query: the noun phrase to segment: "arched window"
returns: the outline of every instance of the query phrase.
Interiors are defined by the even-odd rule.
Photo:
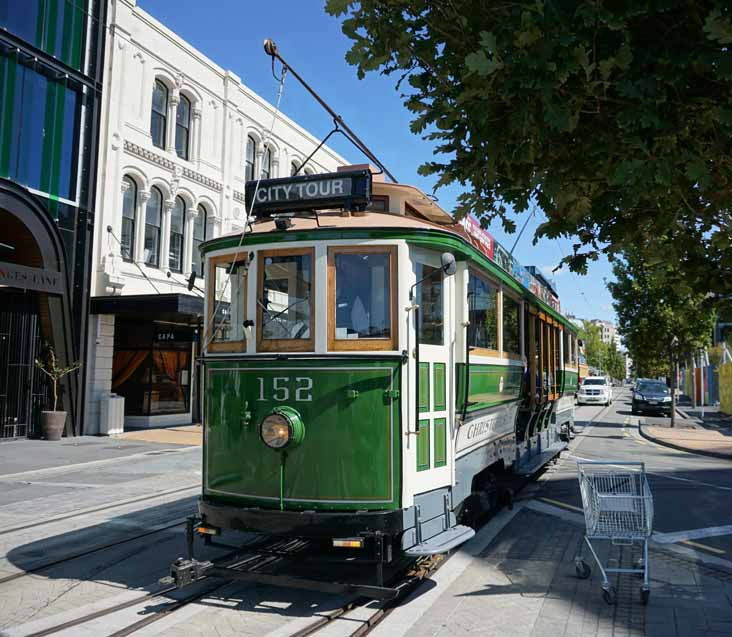
[[[176,197],[170,219],[170,234],[169,269],[174,272],[182,272],[183,258],[183,250],[184,242],[186,209],[184,200],[180,197]]]
[[[191,105],[190,100],[183,95],[180,95],[180,100],[177,107],[176,116],[176,129],[175,138],[176,152],[179,157],[185,160],[189,160],[189,139],[190,121]]]
[[[291,164],[290,176],[295,176],[298,172],[299,168],[299,164],[295,161],[292,161]]]
[[[151,133],[153,145],[160,148],[165,148],[166,138],[167,106],[168,108],[168,89],[162,81],[156,79],[154,87],[152,99],[151,120]]]
[[[144,255],[144,261],[146,265],[159,267],[160,238],[160,232],[162,213],[162,194],[158,188],[152,187],[150,193],[150,197],[147,202],[145,218]]]
[[[257,144],[255,139],[248,135],[247,140],[245,163],[245,181],[251,181],[255,179],[255,168],[256,148]]]
[[[198,214],[193,223],[193,235],[192,239],[193,243],[192,256],[192,271],[203,277],[203,261],[200,252],[200,246],[202,242],[206,240],[207,220],[207,213],[206,208],[202,205],[198,205]]]
[[[264,152],[262,159],[261,179],[270,179],[271,175],[272,153],[271,148],[268,147]]]
[[[125,176],[122,181],[126,186],[123,195],[122,222],[121,231],[121,250],[122,256],[125,261],[132,261],[134,257],[135,227],[136,215],[137,190],[136,183],[130,177]]]

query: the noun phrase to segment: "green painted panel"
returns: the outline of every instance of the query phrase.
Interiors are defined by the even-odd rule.
[[[433,411],[444,411],[446,408],[446,363],[433,363],[433,379],[434,391],[433,395],[434,404]]]
[[[430,384],[429,380],[430,374],[430,364],[427,362],[420,362],[419,367],[419,412],[426,412],[430,411]]]
[[[575,371],[568,370],[564,370],[560,372],[560,377],[561,389],[564,394],[572,393],[577,390],[578,377],[578,373]]]
[[[468,258],[501,280],[505,285],[533,303],[543,311],[562,323],[569,332],[576,334],[578,328],[559,313],[518,283],[514,278],[462,238],[453,234],[434,229],[371,229],[356,228],[352,229],[301,231],[249,234],[242,244],[247,247],[267,243],[284,243],[298,241],[318,241],[360,239],[403,239],[414,245],[436,250],[453,252],[457,258]],[[239,236],[230,235],[210,240],[201,244],[202,253],[223,249],[235,249],[239,244]]]
[[[434,420],[434,443],[435,447],[434,452],[434,466],[437,467],[445,466],[447,462],[446,457],[446,426],[447,422],[446,418],[439,418]]]
[[[520,398],[521,386],[523,371],[521,366],[477,364],[470,364],[470,378],[468,398],[469,404],[467,411],[470,412],[496,405],[509,401],[514,401]],[[456,409],[462,412],[464,399],[465,367],[464,363],[458,363],[456,367],[457,386]]]
[[[398,509],[400,502],[400,439],[399,403],[385,395],[386,390],[399,388],[400,361],[248,361],[208,362],[205,373],[206,397],[204,455],[204,493],[210,498],[274,508],[279,508],[281,452],[270,449],[260,440],[258,426],[274,407],[287,405],[300,412],[305,428],[304,441],[286,455],[283,490],[286,509]]]
[[[419,429],[417,439],[417,471],[422,471],[430,469],[430,423],[429,419],[419,420]]]

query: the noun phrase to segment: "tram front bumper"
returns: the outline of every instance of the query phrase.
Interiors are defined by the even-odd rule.
[[[377,532],[387,535],[395,535],[404,530],[404,518],[402,510],[382,511],[327,512],[305,511],[283,511],[271,509],[239,507],[210,501],[199,497],[199,512],[206,524],[224,529],[294,537],[331,539]]]

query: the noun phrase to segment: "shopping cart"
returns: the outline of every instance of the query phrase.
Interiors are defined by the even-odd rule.
[[[585,542],[602,572],[603,599],[610,605],[616,602],[616,590],[608,580],[608,573],[626,573],[642,575],[643,581],[640,591],[642,604],[647,604],[650,594],[648,568],[648,539],[652,533],[653,515],[653,501],[643,462],[612,462],[578,461],[578,474],[586,525],[586,532],[575,561],[576,575],[584,580],[591,575],[591,568],[582,558],[583,549]],[[602,563],[592,542],[605,539],[615,546],[631,546],[642,543],[642,557],[634,563],[634,568],[610,568]]]

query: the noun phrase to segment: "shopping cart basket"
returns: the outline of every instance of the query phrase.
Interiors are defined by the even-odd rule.
[[[608,581],[608,573],[632,573],[643,576],[643,583],[640,590],[642,604],[647,604],[650,594],[648,560],[648,539],[652,533],[653,515],[653,501],[643,462],[611,462],[577,461],[578,474],[586,525],[584,540],[581,544],[575,562],[577,576],[584,579],[591,575],[591,567],[582,559],[583,548],[586,543],[602,574],[603,599],[610,605],[616,602],[616,590]],[[617,546],[631,546],[642,543],[642,557],[634,564],[635,568],[610,568],[603,564],[592,543],[603,539]]]

